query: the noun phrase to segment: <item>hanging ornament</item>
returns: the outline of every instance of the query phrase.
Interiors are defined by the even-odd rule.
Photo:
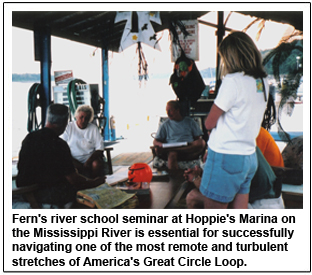
[[[117,12],[114,23],[116,23],[127,20],[125,27],[121,40],[120,45],[119,52],[123,51],[130,46],[134,44],[139,42],[144,43],[160,51],[160,46],[157,39],[157,36],[152,26],[151,21],[161,25],[160,12],[154,12],[148,11],[142,12],[133,11],[131,12]]]
[[[140,83],[143,79],[146,81],[148,80],[148,65],[143,52],[142,49],[141,42],[138,42],[138,45],[137,50],[139,62],[138,65],[138,75]]]

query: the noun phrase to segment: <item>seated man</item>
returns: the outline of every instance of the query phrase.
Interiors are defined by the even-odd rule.
[[[184,117],[181,115],[179,103],[178,101],[172,101],[167,102],[166,109],[167,114],[169,119],[164,122],[159,128],[154,139],[153,144],[156,148],[155,151],[156,155],[164,159],[168,159],[168,169],[178,169],[178,161],[184,161],[193,160],[201,155],[206,145],[205,141],[201,137],[203,134],[197,123],[189,117]],[[179,148],[162,148],[163,143],[174,143],[176,142],[187,142],[188,146],[183,147]]]
[[[67,125],[69,116],[69,110],[67,106],[60,104],[51,104],[48,108],[45,128],[29,133],[23,141],[21,149],[19,154],[17,182],[17,186],[20,187],[36,184],[40,186],[39,190],[35,192],[35,197],[38,203],[45,204],[43,203],[58,205],[61,209],[66,203],[75,201],[76,197],[76,192],[83,189],[92,188],[104,183],[106,177],[100,177],[93,179],[89,179],[77,173],[73,164],[70,150],[66,142],[59,137],[64,131]]]
[[[77,108],[75,115],[75,121],[69,122],[66,129],[61,138],[67,142],[70,148],[74,164],[78,172],[88,177],[93,178],[104,175],[104,161],[103,157],[104,147],[104,143],[103,138],[100,133],[98,128],[95,124],[91,123],[93,120],[94,112],[92,107],[88,105],[82,105]]]

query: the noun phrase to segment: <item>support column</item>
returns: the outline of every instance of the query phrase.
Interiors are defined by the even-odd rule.
[[[110,141],[111,139],[111,132],[109,124],[110,119],[109,114],[109,77],[108,58],[108,52],[107,48],[102,48],[102,82],[104,105],[104,117],[106,117],[105,125],[104,130],[104,140]]]
[[[46,113],[47,109],[51,102],[51,37],[50,30],[48,26],[41,26],[35,29],[35,50],[36,48],[35,56],[36,60],[40,60],[40,73],[42,89],[41,102],[41,115],[42,127],[44,127],[46,119]]]
[[[224,17],[224,12],[222,11],[218,11],[218,28],[216,32],[217,40],[217,49],[223,38],[225,34]],[[218,92],[219,87],[221,84],[221,79],[219,78],[220,64],[220,57],[218,53],[217,54],[216,72],[216,76],[215,97]]]

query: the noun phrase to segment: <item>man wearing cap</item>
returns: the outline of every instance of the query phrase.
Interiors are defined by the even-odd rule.
[[[48,107],[47,114],[46,123],[44,128],[34,132],[29,133],[23,141],[19,156],[18,167],[17,186],[20,187],[36,184],[40,186],[39,190],[35,192],[35,197],[38,203],[54,204],[62,208],[66,203],[75,201],[76,193],[79,190],[95,187],[105,182],[105,177],[98,177],[94,179],[89,179],[77,173],[72,161],[70,149],[65,141],[59,137],[64,131],[67,125],[69,116],[69,110],[67,106],[60,104],[52,104]]]

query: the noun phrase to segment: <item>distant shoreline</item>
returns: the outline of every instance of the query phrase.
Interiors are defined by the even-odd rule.
[[[40,76],[40,74],[33,74],[25,73],[23,74],[12,74],[12,82],[21,82],[25,83],[32,82],[39,82],[41,81]],[[51,81],[54,81],[54,76],[51,76]]]
[[[40,74],[29,74],[31,73],[18,74],[14,73],[13,75],[12,73],[12,82],[22,82],[26,83],[31,82],[39,82],[41,81],[40,76]],[[211,78],[215,76],[215,69],[213,68],[209,68],[205,69],[200,71],[200,72],[203,78]],[[151,74],[150,73],[149,78],[154,79],[165,79],[163,78],[169,79],[171,75],[171,73],[164,73],[160,74]],[[54,81],[54,75],[51,75],[51,81]]]

